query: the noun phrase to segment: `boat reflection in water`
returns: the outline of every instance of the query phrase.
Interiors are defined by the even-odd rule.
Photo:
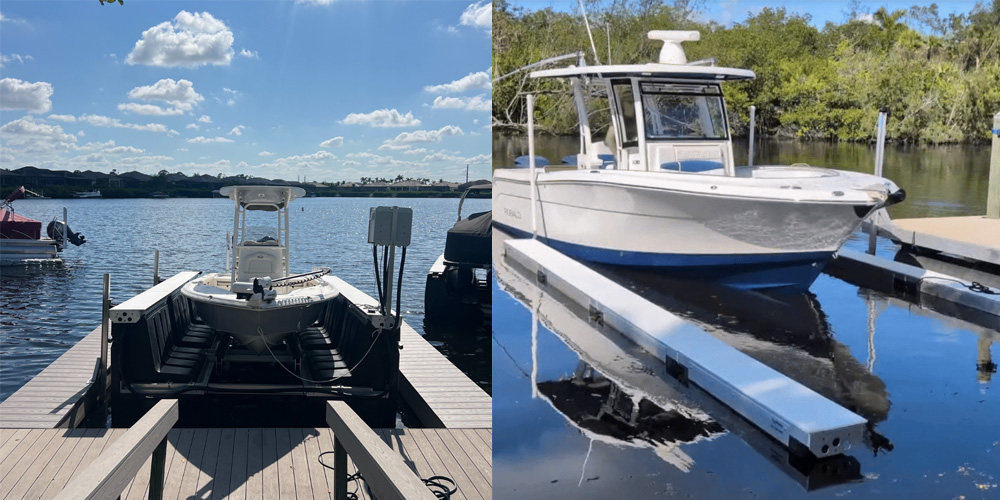
[[[665,373],[663,362],[614,332],[601,331],[589,319],[587,311],[537,285],[536,278],[503,257],[503,232],[494,242],[495,265],[499,284],[532,311],[533,357],[532,388],[592,442],[599,441],[620,446],[652,448],[661,459],[686,472],[696,465],[685,449],[732,432],[807,490],[861,480],[860,464],[855,457],[841,455],[820,460],[790,450],[694,384],[685,385]],[[865,443],[873,452],[892,448],[887,439],[874,432],[874,425],[888,417],[889,405],[884,383],[849,353],[848,347],[836,342],[816,299],[810,294],[765,295],[719,287],[705,288],[682,282],[669,283],[656,276],[618,275],[613,278],[668,310],[698,324],[740,350],[868,419],[871,425]],[[538,365],[547,359],[537,353],[537,330],[539,321],[580,357],[573,373],[556,380],[537,380]],[[586,475],[587,454],[583,459],[581,479]]]
[[[665,275],[604,266],[591,266],[598,272],[674,314],[697,324],[713,335],[744,353],[867,419],[870,426],[887,419],[891,407],[884,382],[872,373],[873,352],[869,352],[869,363],[862,363],[852,354],[849,347],[837,341],[817,299],[811,292],[789,293],[738,290],[721,286],[673,278]]]

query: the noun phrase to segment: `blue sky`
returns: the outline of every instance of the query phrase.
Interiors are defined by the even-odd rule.
[[[464,181],[466,163],[471,163],[470,178],[488,178],[490,161],[491,29],[490,3],[463,1],[353,1],[311,0],[203,1],[132,0],[103,6],[97,1],[4,0],[0,7],[0,159],[3,169],[30,165],[54,169],[157,173],[160,169],[188,174],[244,174],[273,178],[331,181],[398,175]]]
[[[726,26],[745,20],[749,15],[759,12],[766,7],[774,8],[783,6],[789,13],[806,14],[811,16],[812,24],[820,28],[828,21],[839,23],[845,21],[850,10],[850,0],[819,0],[795,2],[785,1],[720,0],[705,0],[700,3],[701,10],[700,15],[702,19],[715,21]],[[907,9],[912,6],[927,6],[933,3],[937,3],[940,15],[945,16],[950,13],[968,13],[976,6],[976,0],[890,0],[872,1],[858,0],[860,9],[872,13],[885,6],[889,11]],[[534,10],[549,7],[559,11],[570,11],[579,5],[579,0],[512,0],[513,4]]]

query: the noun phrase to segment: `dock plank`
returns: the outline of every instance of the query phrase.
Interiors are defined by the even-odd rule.
[[[248,438],[247,464],[248,476],[245,485],[246,498],[251,499],[264,498],[263,489],[263,462],[262,458],[263,442],[263,433],[262,429],[249,429]]]
[[[223,429],[221,433],[219,449],[215,450],[217,454],[216,469],[214,477],[214,486],[211,499],[219,499],[226,498],[231,491],[230,486],[230,481],[233,458],[233,449],[235,438],[235,429]]]
[[[100,326],[86,335],[63,354],[0,404],[0,427],[9,428],[52,428],[59,424],[80,401],[91,386],[93,371],[99,357],[100,345]],[[45,402],[50,404],[37,404]]]
[[[276,434],[274,429],[264,429],[263,434],[262,460],[264,465],[263,476],[263,498],[279,498],[278,483],[278,474]]]
[[[164,478],[163,499],[173,499],[179,497],[180,493],[180,481],[183,476],[183,472],[187,464],[193,437],[193,433],[185,433],[178,429],[173,429],[168,436],[167,459],[164,470]],[[171,434],[176,438],[170,439]],[[172,450],[171,443],[173,444]]]
[[[237,499],[244,498],[248,498],[245,486],[248,475],[248,462],[247,457],[248,453],[249,433],[249,429],[237,429],[235,433],[232,455],[233,455],[230,477],[230,498]]]
[[[295,491],[294,470],[292,466],[291,455],[291,445],[289,437],[288,429],[283,428],[275,429],[276,439],[277,467],[278,488],[279,498],[295,499]]]
[[[52,497],[64,487],[75,473],[85,457],[87,457],[91,449],[98,445],[103,438],[104,429],[87,429],[78,435],[71,435],[70,439],[77,439],[78,442],[70,454],[65,456],[65,460],[48,483],[41,493],[39,497],[44,498]]]
[[[179,480],[180,484],[177,498],[180,500],[186,498],[183,493],[189,491],[197,491],[197,486],[201,470],[200,466],[203,462],[204,455],[207,441],[207,429],[194,429],[191,444],[184,469]]]

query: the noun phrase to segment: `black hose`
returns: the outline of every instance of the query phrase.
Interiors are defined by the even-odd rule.
[[[397,294],[396,315],[397,323],[396,327],[398,331],[401,324],[400,308],[401,300],[401,287],[402,283],[406,252],[406,247],[404,246],[402,250],[400,261],[399,275],[397,285]]]
[[[377,245],[373,245],[373,263],[375,274],[377,288],[377,292],[379,296],[379,304],[383,303],[384,299],[381,281],[379,271],[379,266],[377,250]]]

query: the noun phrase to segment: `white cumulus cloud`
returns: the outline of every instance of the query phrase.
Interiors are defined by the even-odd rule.
[[[460,127],[448,125],[436,130],[421,130],[410,132],[405,132],[398,135],[395,138],[385,141],[383,145],[389,146],[392,150],[392,146],[405,145],[417,143],[431,143],[440,142],[444,136],[460,136],[464,135],[464,131]]]
[[[76,137],[71,134],[66,134],[59,125],[53,125],[37,122],[30,116],[25,117],[9,122],[0,127],[0,133],[4,138],[6,142],[13,140],[18,143],[21,140],[36,140],[52,142],[71,143],[76,143]]]
[[[104,153],[109,154],[117,155],[118,154],[140,154],[145,153],[145,149],[137,148],[130,146],[117,146],[103,150]]]
[[[491,109],[491,100],[486,99],[482,96],[462,97],[449,97],[437,96],[433,102],[431,107],[435,109],[460,109],[474,111],[487,111]]]
[[[344,118],[340,123],[347,124],[368,125],[368,126],[385,128],[394,127],[407,127],[420,125],[421,121],[413,116],[412,112],[408,112],[404,115],[399,113],[396,109],[382,109],[373,111],[369,113],[351,113]]]
[[[444,84],[439,85],[425,86],[424,90],[428,92],[439,93],[460,93],[472,90],[492,90],[492,84],[490,75],[484,71],[471,73],[457,80]]]
[[[3,78],[0,82],[0,109],[20,109],[35,113],[44,113],[50,111],[52,104],[50,98],[53,93],[53,86],[47,82],[27,82],[13,78]]]
[[[489,2],[477,2],[468,6],[460,17],[460,25],[464,26],[468,26],[489,31],[492,29],[492,4]]]
[[[198,136],[198,137],[186,139],[188,143],[200,144],[209,143],[230,143],[235,142],[234,140],[219,136],[218,137],[210,138],[202,136]]]
[[[185,112],[176,108],[162,108],[159,106],[150,104],[128,103],[122,103],[118,105],[118,109],[123,112],[130,113],[153,116],[168,116],[181,115]]]
[[[162,124],[150,123],[144,125],[120,122],[120,120],[100,115],[83,115],[79,117],[80,121],[88,123],[93,126],[130,129],[140,131],[167,132],[168,130],[166,126]]]
[[[241,136],[242,134],[242,130],[246,128],[244,125],[237,125],[227,134],[230,135]]]
[[[172,22],[164,22],[143,32],[142,36],[126,59],[127,63],[132,65],[139,64],[166,67],[195,67],[203,65],[230,65],[234,52],[232,48],[234,40],[233,34],[225,24],[207,12],[191,13],[183,10],[177,14]]]
[[[273,156],[274,154],[274,153],[267,151],[262,151],[258,153],[258,156],[266,157],[267,156]]]
[[[325,148],[341,146],[344,141],[343,137],[338,136],[324,141],[319,144],[319,146]]]
[[[203,115],[197,119],[198,122],[205,123],[209,124],[212,123],[212,118],[207,115]]]
[[[162,101],[182,111],[189,111],[205,98],[194,90],[192,81],[182,79],[178,81],[168,78],[159,80],[153,85],[136,87],[129,91],[128,95],[130,99]]]

